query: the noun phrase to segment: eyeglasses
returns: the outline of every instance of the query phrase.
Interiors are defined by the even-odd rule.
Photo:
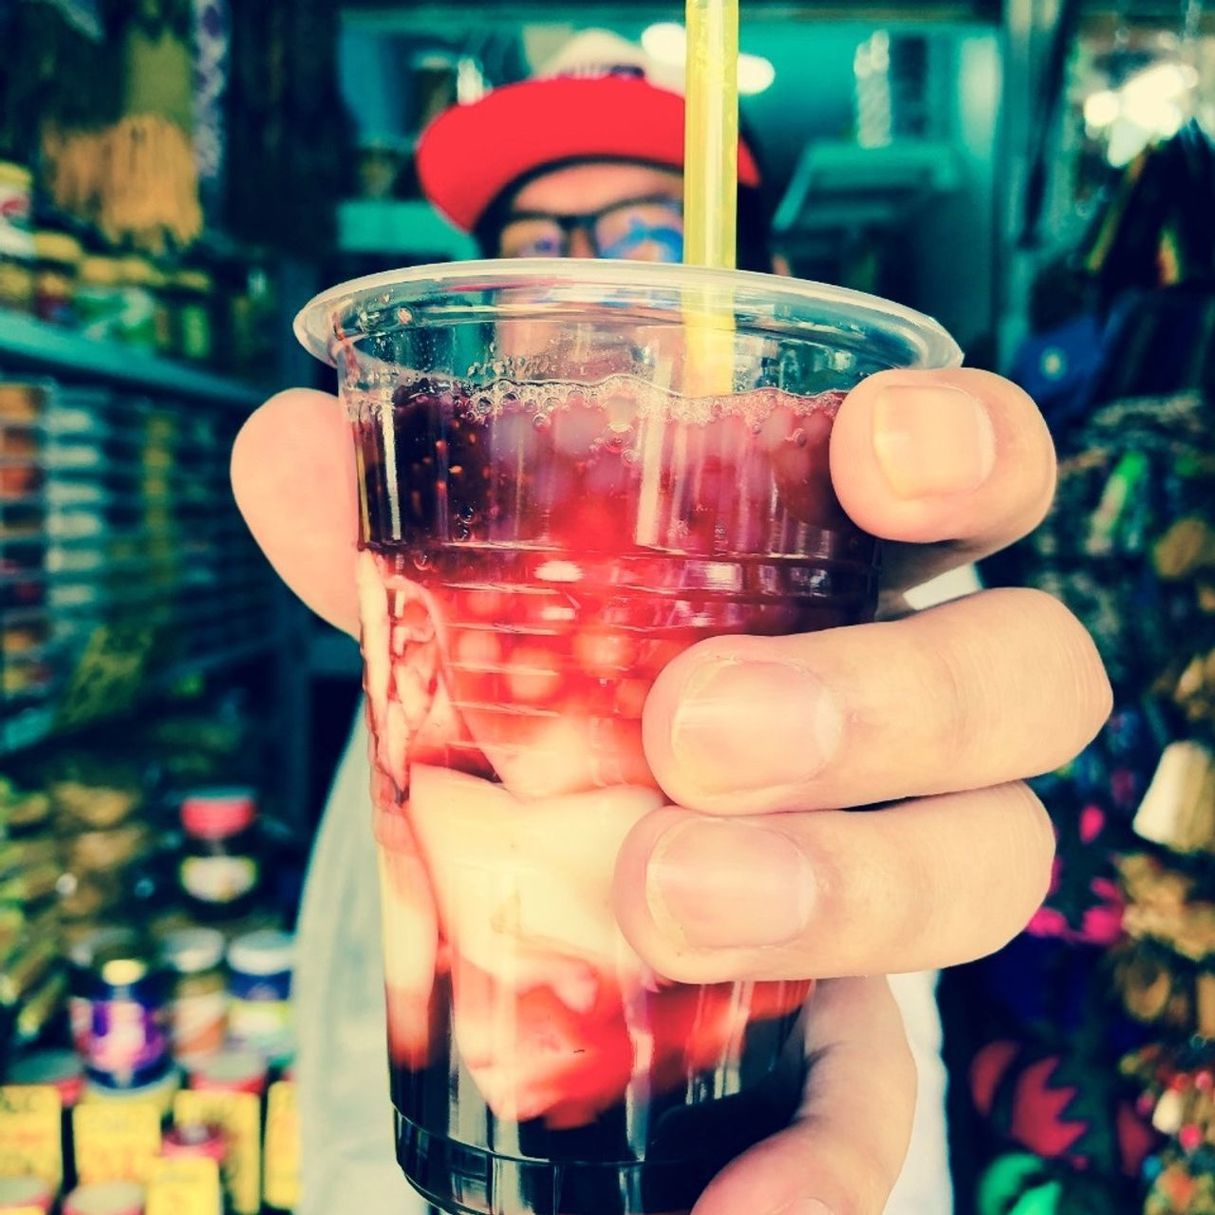
[[[563,257],[569,255],[574,234],[579,231],[585,235],[594,257],[642,261],[676,263],[682,260],[684,231],[682,207],[679,201],[663,194],[620,201],[597,211],[575,214],[557,214],[535,211],[514,212],[503,225],[499,239],[500,254],[504,257]]]

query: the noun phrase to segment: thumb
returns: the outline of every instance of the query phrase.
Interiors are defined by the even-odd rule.
[[[736,1215],[743,1210],[758,1215],[881,1215],[902,1168],[910,1137],[916,1097],[916,1068],[905,1038],[901,1015],[885,979],[849,979],[819,983],[808,1009],[808,1046],[814,1061],[801,1115],[795,1124],[744,1153],[717,1176],[697,1203],[692,1215]]]

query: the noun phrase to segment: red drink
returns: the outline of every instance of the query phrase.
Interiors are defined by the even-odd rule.
[[[652,681],[671,658],[701,639],[726,633],[784,634],[858,622],[873,610],[876,545],[845,518],[829,487],[828,442],[840,392],[803,399],[772,390],[692,403],[623,376],[594,385],[498,383],[482,389],[431,379],[401,385],[390,406],[357,413],[365,521],[360,586],[388,967],[389,1036],[400,1151],[407,1172],[441,1203],[459,1195],[470,1210],[552,1211],[556,1215],[687,1210],[706,1180],[743,1146],[789,1122],[805,1076],[801,1049],[790,1034],[811,982],[687,987],[648,972],[617,930],[609,901],[614,858],[633,824],[666,801],[647,767],[641,740],[641,710]],[[504,1179],[518,1205],[502,1202]],[[674,1152],[664,1168],[664,1135]],[[565,1164],[558,1182],[549,1161]]]
[[[640,720],[648,691],[664,665],[697,641],[725,633],[780,635],[853,624],[873,614],[877,543],[850,523],[833,495],[828,458],[831,426],[846,391],[881,368],[952,365],[958,349],[932,321],[867,296],[764,276],[649,265],[534,261],[418,268],[342,286],[312,302],[296,323],[305,345],[336,364],[358,454],[361,519],[359,581],[382,903],[390,1060],[398,1155],[409,1181],[443,1211],[491,1215],[671,1215],[689,1210],[711,1176],[741,1151],[792,1121],[803,1092],[807,1066],[800,1018],[812,981],[683,986],[649,970],[625,941],[612,911],[615,858],[631,828],[666,801],[646,764]]]

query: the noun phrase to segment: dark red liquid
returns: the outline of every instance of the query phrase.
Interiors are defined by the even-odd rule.
[[[625,944],[610,908],[614,858],[632,825],[665,802],[644,760],[640,716],[651,682],[672,658],[701,639],[726,633],[787,634],[853,623],[872,614],[876,546],[844,517],[831,491],[826,450],[839,395],[807,400],[773,392],[689,403],[620,377],[594,387],[505,385],[474,394],[458,385],[419,381],[398,390],[391,406],[356,405],[364,526],[360,584],[383,903],[390,1047],[400,1160],[412,1181],[443,1209],[518,1215],[646,1215],[687,1210],[715,1170],[793,1117],[806,1072],[796,1023],[811,982],[685,986],[655,976]]]

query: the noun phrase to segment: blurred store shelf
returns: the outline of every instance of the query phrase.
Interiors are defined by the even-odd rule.
[[[249,386],[206,371],[167,360],[123,344],[89,339],[71,330],[55,326],[15,313],[0,312],[0,372],[13,373],[24,370],[50,369],[62,377],[91,382],[103,382],[151,392],[161,392],[247,411],[259,405],[266,395]]]
[[[262,394],[214,374],[5,314],[0,317],[0,756],[27,749],[59,735],[131,716],[188,685],[248,667],[255,686],[269,686],[288,659],[288,635],[276,581],[237,512],[227,476],[232,442],[245,414],[260,401]]]

